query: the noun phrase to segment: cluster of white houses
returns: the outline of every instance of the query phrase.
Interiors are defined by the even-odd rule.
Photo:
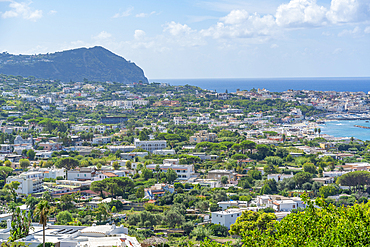
[[[294,209],[305,208],[306,206],[299,197],[285,197],[278,195],[264,195],[260,196],[257,196],[256,200],[251,202],[241,201],[231,201],[217,202],[222,211],[212,212],[211,222],[215,224],[219,224],[228,227],[230,230],[230,226],[235,223],[237,218],[245,211],[249,210],[254,211],[258,211],[265,208],[269,207],[273,209],[277,217],[277,221],[281,219],[287,215]],[[253,207],[249,206],[253,204]]]

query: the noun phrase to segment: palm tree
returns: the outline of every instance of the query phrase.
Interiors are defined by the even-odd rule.
[[[322,128],[318,128],[319,137],[320,137],[321,129]]]
[[[39,219],[39,224],[42,224],[43,226],[43,247],[45,247],[45,227],[48,220],[49,215],[51,212],[51,208],[48,202],[49,201],[43,200],[38,204],[37,203],[36,208],[34,212],[35,215],[38,215]]]

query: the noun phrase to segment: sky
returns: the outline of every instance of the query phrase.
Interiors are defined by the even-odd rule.
[[[317,77],[370,77],[370,0],[213,0],[161,0],[157,1],[149,0],[128,1],[124,0],[91,0],[87,1],[75,0],[52,1],[48,0],[21,1],[15,0],[0,0],[0,52],[8,52],[14,54],[32,54],[47,53],[83,47],[101,46],[135,63],[142,68],[149,79],[223,78]]]

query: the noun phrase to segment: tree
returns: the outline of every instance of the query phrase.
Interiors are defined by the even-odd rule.
[[[62,158],[58,160],[55,164],[56,167],[59,168],[64,168],[68,170],[76,168],[78,165],[79,167],[79,161],[77,159],[70,157],[65,157],[67,158]]]
[[[27,156],[30,160],[34,160],[36,154],[34,150],[33,149],[29,149],[27,152]]]
[[[317,207],[315,207],[313,202],[305,195],[302,198],[307,206],[305,212],[298,212],[289,214],[280,221],[275,221],[273,225],[272,231],[268,232],[259,230],[256,228],[247,228],[241,229],[242,242],[247,246],[254,247],[287,246],[301,246],[305,247],[314,246],[370,246],[370,240],[367,234],[369,218],[363,212],[370,212],[370,204],[356,204],[350,207],[337,207],[331,204],[327,204],[323,198],[317,198],[315,203]],[[209,247],[213,245],[207,243],[205,246]]]
[[[5,184],[4,189],[10,193],[13,197],[13,201],[16,202],[17,196],[16,190],[17,190],[20,184],[20,182],[16,181],[12,181],[11,183]]]
[[[324,186],[320,187],[319,192],[322,197],[327,198],[329,196],[333,196],[339,193],[339,188],[337,186],[333,185],[327,185],[329,186]]]
[[[277,156],[269,156],[265,158],[265,162],[266,161],[268,165],[281,166],[283,163],[283,159]]]
[[[39,199],[36,198],[30,195],[28,195],[28,197],[26,199],[25,203],[29,209],[30,212],[33,213],[35,209],[37,204],[39,203]]]
[[[243,140],[240,144],[241,147],[243,151],[243,155],[244,154],[244,150],[249,149],[249,152],[252,153],[252,150],[256,147],[256,143],[252,141],[246,140],[244,142]]]
[[[101,170],[102,166],[102,164],[101,163],[97,163],[96,168],[97,170]]]
[[[7,160],[5,160],[4,165],[7,167],[11,167],[12,164],[11,161]]]
[[[153,177],[153,173],[152,170],[149,169],[145,167],[142,171],[141,176],[143,178],[146,180],[147,180]]]
[[[263,186],[261,190],[261,194],[263,195],[267,194],[271,194],[272,192],[272,190],[268,184],[267,184],[263,185]]]
[[[114,162],[113,162],[112,166],[114,170],[118,170],[120,167],[119,163],[116,161]]]
[[[181,228],[187,236],[188,235],[189,235],[194,228],[194,223],[190,221],[186,222],[181,226]]]
[[[317,173],[316,168],[316,166],[314,164],[310,163],[305,163],[303,166],[303,168],[304,172],[311,173],[311,174],[315,174]]]
[[[142,186],[140,186],[137,190],[135,194],[137,198],[143,198],[144,196],[144,187]]]
[[[166,223],[172,228],[173,228],[177,225],[182,225],[185,221],[185,217],[177,211],[173,209],[172,209],[165,211],[165,216],[164,218]]]
[[[24,170],[28,167],[30,166],[30,161],[27,159],[20,159],[19,162],[20,165],[23,170]]]
[[[310,173],[306,172],[300,172],[296,174],[295,174],[293,178],[296,183],[296,185],[300,188],[301,188],[303,184],[310,181],[312,176]]]
[[[157,181],[158,184],[158,178],[160,174],[160,172],[161,170],[159,165],[156,165],[155,169]]]
[[[209,209],[209,205],[208,201],[198,201],[195,206],[196,208],[200,210],[201,213],[203,213]]]
[[[228,232],[232,235],[242,235],[246,231],[257,230],[263,232],[267,232],[269,233],[273,231],[273,228],[276,218],[275,214],[271,213],[267,213],[250,211],[243,211],[240,217],[237,218],[235,223],[230,226],[230,231]]]
[[[62,211],[58,213],[56,217],[58,222],[58,223],[63,224],[63,225],[68,223],[69,222],[73,221],[72,214],[68,211]]]
[[[228,183],[228,177],[226,176],[222,176],[221,179],[221,183],[224,185]]]
[[[73,208],[74,206],[72,202],[73,200],[72,196],[68,194],[67,194],[60,196],[60,205],[63,211],[64,210],[69,210]]]
[[[365,185],[370,185],[370,172],[366,171],[356,171],[352,172],[346,173],[339,177],[336,182],[338,185],[347,186],[353,187],[358,190],[362,188],[364,188]]]
[[[211,235],[212,235],[212,231],[208,228],[204,226],[197,226],[196,229],[195,227],[191,233],[191,235],[196,237],[197,240],[203,240],[207,237]]]
[[[244,196],[240,196],[239,199],[241,201],[247,201],[248,203],[249,204],[252,200],[253,199],[250,195],[246,195]]]
[[[167,180],[170,184],[173,183],[177,178],[178,177],[176,172],[171,168],[170,168],[167,170],[166,177]]]
[[[129,170],[131,170],[132,166],[131,161],[127,161],[126,164],[126,168]]]
[[[221,237],[227,237],[228,233],[228,228],[225,226],[218,224],[212,224],[210,227],[211,231],[212,229],[213,235]]]
[[[39,224],[42,224],[43,228],[43,247],[45,247],[45,227],[47,223],[48,219],[49,216],[51,212],[51,208],[48,202],[48,201],[43,200],[38,204],[37,205],[35,211],[34,211],[36,216],[38,216],[39,220]]]
[[[13,213],[11,225],[9,240],[10,242],[14,242],[19,239],[28,236],[29,234],[30,229],[32,229],[31,222],[32,222],[31,218],[31,214],[30,211],[27,215],[26,211],[21,212],[20,208],[19,207],[15,207]]]
[[[109,214],[109,208],[107,204],[105,203],[100,203],[96,211],[95,211],[98,221],[101,222],[102,218],[105,222],[109,216],[110,212]]]
[[[258,171],[254,166],[253,168],[249,170],[247,174],[248,174],[248,176],[256,180],[260,180],[262,179],[262,175],[260,171]]]
[[[279,172],[279,170],[278,166],[276,166],[272,164],[266,164],[264,167],[264,172],[267,174],[274,174]]]

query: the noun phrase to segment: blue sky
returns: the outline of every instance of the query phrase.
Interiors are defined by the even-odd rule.
[[[370,77],[370,0],[244,0],[184,0],[138,1],[114,0],[101,1],[93,0],[86,1],[74,0],[53,1],[47,0],[21,1],[0,0],[0,52],[5,51],[16,54],[34,54],[52,52],[75,48],[100,45],[125,58],[134,62],[142,68],[149,79],[186,78],[247,78],[270,77]]]

